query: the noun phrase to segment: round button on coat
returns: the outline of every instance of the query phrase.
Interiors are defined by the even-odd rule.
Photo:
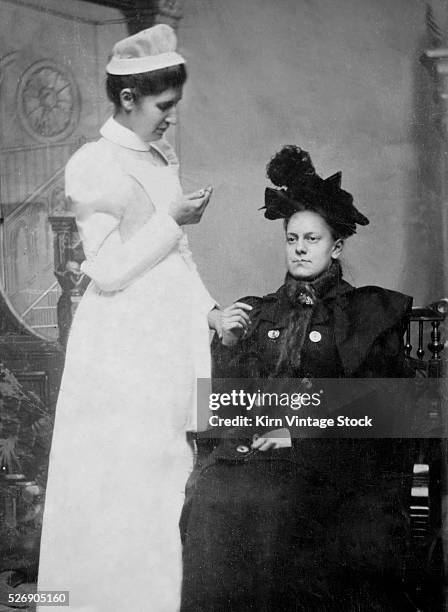
[[[244,445],[238,445],[236,449],[237,451],[238,452],[244,454],[249,452],[250,450],[248,446]]]
[[[322,336],[320,332],[314,330],[310,332],[309,337],[310,340],[315,343],[320,342]]]

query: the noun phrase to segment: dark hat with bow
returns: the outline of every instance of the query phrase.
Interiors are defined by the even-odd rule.
[[[267,167],[267,176],[277,188],[266,187],[265,196],[264,216],[270,220],[282,218],[287,219],[297,212],[305,210],[310,210],[321,214],[340,237],[348,237],[356,232],[356,225],[365,225],[369,223],[368,219],[357,210],[353,203],[353,196],[341,188],[341,171],[325,179],[323,179],[317,174],[308,153],[295,145],[287,145],[271,159]]]

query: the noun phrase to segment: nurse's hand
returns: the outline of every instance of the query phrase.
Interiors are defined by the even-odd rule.
[[[201,190],[188,194],[183,194],[181,198],[171,203],[168,212],[179,225],[195,224],[199,223],[206,208],[209,202],[213,189],[211,185]]]
[[[242,302],[236,302],[225,309],[215,309],[210,313],[209,318],[210,327],[215,330],[223,345],[228,346],[233,346],[238,342],[241,337],[247,330],[250,323],[249,313],[252,309],[251,306]]]
[[[256,435],[253,438],[252,449],[261,451],[265,451],[275,449],[291,447],[291,438],[289,430],[285,428],[278,429],[267,432],[263,437]]]

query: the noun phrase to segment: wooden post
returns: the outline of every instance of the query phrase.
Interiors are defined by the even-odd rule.
[[[74,214],[66,211],[62,211],[64,212],[56,213],[48,218],[54,234],[54,262],[55,270],[61,270],[65,269],[66,264],[70,257],[70,253],[72,246],[72,240],[73,234],[77,231],[75,218]]]
[[[86,287],[88,279],[79,272],[79,252],[76,258],[75,251],[80,249],[79,241],[76,240],[77,228],[74,214],[66,211],[54,213],[49,219],[54,235],[54,254],[55,274],[62,289],[62,294],[58,301],[57,311],[59,334],[59,344],[65,348],[74,313],[80,298]]]
[[[443,170],[442,183],[441,211],[442,215],[442,244],[443,248],[441,253],[436,255],[442,259],[444,263],[444,273],[441,282],[440,292],[448,296],[448,182],[448,48],[433,48],[424,52],[421,58],[422,63],[428,70],[433,79],[434,85],[434,97],[439,110],[439,123],[441,130],[440,152]]]

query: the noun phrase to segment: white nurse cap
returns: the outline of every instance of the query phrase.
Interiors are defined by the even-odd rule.
[[[176,52],[177,38],[173,29],[168,24],[159,24],[135,34],[116,43],[113,49],[111,58],[106,68],[107,73],[114,75],[126,75],[135,74],[157,70],[186,63],[184,58]]]

